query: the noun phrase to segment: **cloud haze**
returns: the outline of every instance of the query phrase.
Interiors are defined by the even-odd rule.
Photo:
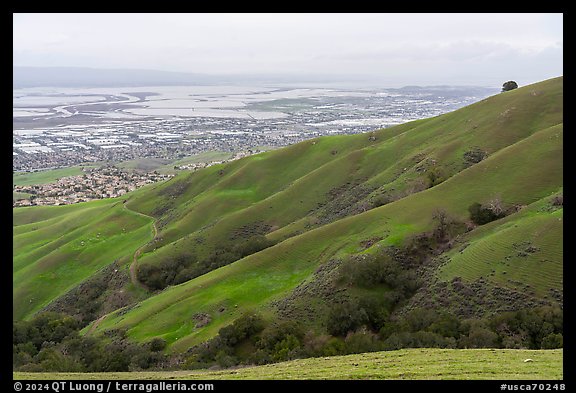
[[[334,14],[202,14],[162,14],[13,14],[13,65],[18,66],[76,66],[106,68],[131,68],[217,74],[308,74],[360,76],[390,84],[499,84],[510,79],[526,84],[563,74],[563,14]]]

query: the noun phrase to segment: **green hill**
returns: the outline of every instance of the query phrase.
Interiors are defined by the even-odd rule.
[[[171,287],[141,303],[132,311],[109,315],[96,330],[125,327],[133,339],[144,340],[157,336],[165,338],[175,350],[182,350],[211,337],[246,310],[257,309],[274,314],[272,302],[285,296],[323,264],[333,258],[366,251],[359,245],[368,239],[382,238],[370,248],[401,244],[407,237],[430,229],[434,210],[442,207],[455,217],[466,220],[468,206],[476,201],[484,202],[497,195],[509,205],[530,205],[559,192],[562,186],[562,79],[555,79],[496,96],[449,114],[367,134],[314,140],[188,175],[162,185],[152,192],[134,196],[128,206],[157,217],[164,225],[161,232],[162,242],[140,260],[142,264],[151,263],[185,252],[203,252],[226,242],[240,228],[263,221],[271,231],[268,236],[280,242],[276,245],[180,285]],[[331,199],[331,192],[341,186],[345,197],[346,185],[357,183],[374,190],[355,204],[360,205],[375,194],[388,191],[405,192],[411,183],[427,178],[417,165],[433,158],[447,180],[431,188],[416,192],[377,208],[336,220],[323,226],[318,217],[331,204],[338,205],[338,197]],[[536,267],[525,269],[526,283],[537,287],[540,294],[551,288],[559,288],[561,279],[562,226],[552,225],[548,242],[551,249],[544,251],[551,260],[552,270],[540,273]],[[455,258],[438,275],[445,280],[457,275],[469,280],[476,277],[465,269],[458,269],[459,259]],[[463,153],[474,147],[487,151],[488,158],[464,170]],[[507,219],[519,221],[516,237],[535,224],[529,219],[521,220],[528,213],[524,208]],[[211,315],[211,323],[198,330],[192,317],[197,312]],[[533,212],[544,221],[558,220],[561,210],[553,212]],[[510,283],[502,278],[503,268],[499,273],[485,278],[506,288]],[[177,185],[180,192],[167,201],[160,196]],[[512,252],[512,240],[505,237],[500,253]],[[478,242],[485,237],[486,228],[478,228]],[[169,204],[165,212],[151,206]],[[458,256],[472,255],[473,248]],[[465,235],[474,240],[476,231]],[[503,220],[491,226],[506,225]]]
[[[330,317],[338,306],[356,300],[373,302],[386,322],[378,321],[376,330],[419,307],[446,311],[463,318],[482,318],[527,307],[562,305],[563,232],[561,199],[563,182],[563,78],[557,78],[496,95],[451,113],[358,135],[324,137],[189,173],[183,173],[166,182],[139,189],[125,196],[127,203],[110,200],[60,207],[14,208],[14,319],[28,318],[47,305],[66,312],[79,309],[77,297],[98,278],[110,277],[110,272],[101,270],[114,263],[124,280],[98,293],[99,304],[90,320],[103,316],[84,329],[84,334],[99,337],[111,330],[123,330],[131,341],[146,342],[158,336],[168,343],[167,353],[184,354],[194,346],[216,337],[219,331],[250,311],[258,313],[269,327],[292,318],[317,335],[328,334]],[[342,269],[359,269],[354,258],[364,258],[386,252],[402,270],[404,290],[397,289],[398,268],[375,284],[347,282]],[[474,202],[485,205],[495,200],[506,209],[506,217],[481,225],[471,223],[469,208]],[[137,250],[137,279],[148,287],[148,291],[128,280],[128,269]],[[449,231],[438,236],[438,211],[447,216]],[[238,357],[255,349],[248,341],[234,350]],[[122,296],[115,309],[105,305]],[[155,237],[152,228],[152,218],[159,230]]]
[[[113,263],[127,262],[137,248],[151,238],[151,220],[124,208],[121,201],[117,199],[108,199],[100,201],[63,206],[38,206],[14,209],[13,220],[14,224],[13,237],[13,307],[15,319],[28,318],[87,279]]]

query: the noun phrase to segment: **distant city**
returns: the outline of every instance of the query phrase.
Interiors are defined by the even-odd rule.
[[[13,90],[13,171],[32,171],[73,166],[89,162],[117,162],[146,157],[177,159],[209,151],[236,152],[258,151],[280,147],[323,135],[359,133],[386,127],[421,118],[427,118],[451,111],[497,93],[498,89],[479,87],[408,87],[396,89],[308,88],[223,86],[172,86],[105,88],[22,88]]]

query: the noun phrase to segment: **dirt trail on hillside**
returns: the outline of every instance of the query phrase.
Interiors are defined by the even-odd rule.
[[[131,282],[136,286],[140,287],[146,290],[149,290],[145,285],[138,280],[137,275],[138,264],[137,260],[143,250],[150,242],[148,242],[136,250],[133,256],[133,260],[129,268]],[[126,205],[126,203],[123,203],[124,208],[136,214],[152,219],[153,231],[153,238],[151,241],[155,240],[158,234],[158,232],[154,218],[145,214],[129,209]]]
[[[129,268],[131,282],[136,286],[138,286],[148,291],[149,289],[142,283],[138,281],[137,274],[137,260],[139,256],[143,250],[150,242],[148,242],[142,246],[137,249],[134,254],[132,262]],[[158,232],[154,218],[145,214],[129,209],[128,209],[124,201],[123,206],[124,208],[136,214],[149,218],[153,219],[152,223],[153,227],[153,237],[152,241],[156,239]],[[105,314],[99,318],[94,322],[90,328],[86,333],[87,336],[92,333],[99,325],[109,314]]]
[[[90,328],[86,333],[86,335],[88,335],[92,333],[97,327],[106,317],[109,314],[106,314],[102,316],[95,321]]]

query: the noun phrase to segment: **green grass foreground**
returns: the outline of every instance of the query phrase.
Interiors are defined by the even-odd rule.
[[[213,371],[195,370],[156,372],[80,373],[13,373],[13,379],[18,380],[31,379],[66,380],[70,379],[95,380],[174,380],[191,379],[206,380],[210,379],[233,380],[285,380],[294,379],[333,380],[337,379],[348,380],[360,379],[387,380],[442,380],[446,379],[459,380],[563,380],[563,350],[459,349],[404,349],[399,350],[329,357],[301,359],[268,365]]]

